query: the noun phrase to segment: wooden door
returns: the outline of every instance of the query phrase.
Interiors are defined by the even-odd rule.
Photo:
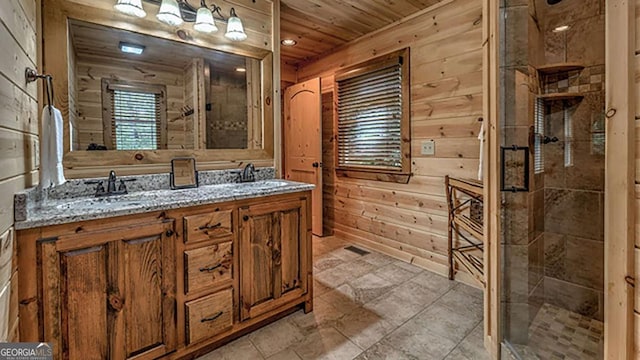
[[[285,116],[284,133],[284,160],[285,178],[289,180],[315,184],[315,188],[312,192],[312,234],[319,236],[323,236],[322,159],[322,117],[320,79],[315,78],[310,80],[290,86],[285,90],[284,99],[284,112]]]
[[[241,317],[243,321],[274,309],[305,294],[307,290],[307,258],[309,249],[307,249],[306,232],[307,219],[305,214],[306,200],[302,199],[251,206],[240,210],[241,264]]]
[[[173,221],[113,229],[108,231],[61,237],[52,241],[39,241],[40,253],[45,341],[54,343],[55,359],[153,359],[174,350],[176,346],[174,311],[175,304],[174,248]]]

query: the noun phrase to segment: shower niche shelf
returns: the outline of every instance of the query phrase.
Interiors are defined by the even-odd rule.
[[[582,94],[578,93],[550,93],[548,94],[544,94],[538,95],[538,97],[546,101],[551,101],[572,100],[580,100],[584,97]]]
[[[537,67],[537,70],[540,75],[551,75],[564,72],[574,71],[579,70],[577,71],[583,70],[585,66],[582,64],[574,62],[567,62],[563,63],[558,63],[554,64],[544,65]]]

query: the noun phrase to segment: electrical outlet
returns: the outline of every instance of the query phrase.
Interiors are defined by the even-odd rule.
[[[427,140],[422,142],[421,150],[421,154],[424,155],[435,155],[435,141],[433,140]]]

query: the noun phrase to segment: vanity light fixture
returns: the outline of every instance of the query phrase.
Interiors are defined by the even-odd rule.
[[[281,39],[281,44],[285,46],[295,46],[297,43],[297,41],[293,39],[283,39],[282,41]]]
[[[119,45],[119,49],[124,53],[131,54],[140,55],[144,52],[145,46],[141,45],[133,44],[124,42],[120,42]]]
[[[200,7],[197,12],[196,20],[194,26],[194,30],[205,33],[213,33],[219,31],[215,23],[213,12],[217,12],[222,17],[219,11],[220,8],[214,5],[212,10],[206,7],[206,5],[203,0]]]
[[[236,72],[244,73],[246,72],[246,68],[240,67],[238,67],[236,68],[235,69]]]
[[[200,6],[197,8],[191,5],[188,0],[144,0],[144,1],[161,6],[156,16],[159,21],[163,23],[174,27],[179,26],[186,22],[194,23],[194,30],[204,33],[213,33],[219,30],[215,21],[228,24],[224,36],[231,41],[243,41],[247,39],[241,19],[237,15],[235,9],[231,7],[229,18],[225,18],[221,12],[222,9],[214,4],[207,6],[205,0],[200,0]],[[145,17],[146,13],[142,6],[142,0],[118,0],[114,6],[117,11],[127,15],[139,17]]]
[[[225,37],[233,41],[243,41],[248,37],[244,31],[242,22],[235,12],[235,8],[231,8],[230,17],[227,24],[227,30],[225,34]]]
[[[177,0],[162,0],[162,2],[158,13],[156,16],[159,21],[171,26],[177,26],[182,25],[183,21],[179,6]]]
[[[118,0],[114,7],[117,10],[122,13],[139,18],[143,18],[147,15],[142,6],[142,0]]]

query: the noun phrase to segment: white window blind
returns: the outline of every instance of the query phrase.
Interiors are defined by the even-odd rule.
[[[160,110],[160,98],[159,94],[128,91],[118,90],[114,90],[112,101],[113,106],[112,127],[112,139],[117,150],[126,150],[147,149],[154,150],[159,148],[158,145],[161,137]]]
[[[565,136],[564,151],[565,151],[564,158],[564,166],[569,167],[573,166],[573,144],[572,117],[568,107],[566,105],[563,110],[564,124],[564,132]]]
[[[544,100],[540,98],[536,100],[534,116],[535,117],[534,142],[534,173],[537,174],[544,172],[544,157],[543,142],[545,130],[545,109]]]
[[[402,57],[394,64],[385,63],[385,66],[357,76],[337,81],[338,145],[338,167],[351,167],[392,170],[402,170],[402,158],[403,154],[401,132],[403,104],[403,91]]]
[[[120,81],[109,79],[102,79],[103,117],[103,130],[104,144],[110,150],[154,150],[167,148],[166,89],[165,85],[159,85],[127,81]]]

